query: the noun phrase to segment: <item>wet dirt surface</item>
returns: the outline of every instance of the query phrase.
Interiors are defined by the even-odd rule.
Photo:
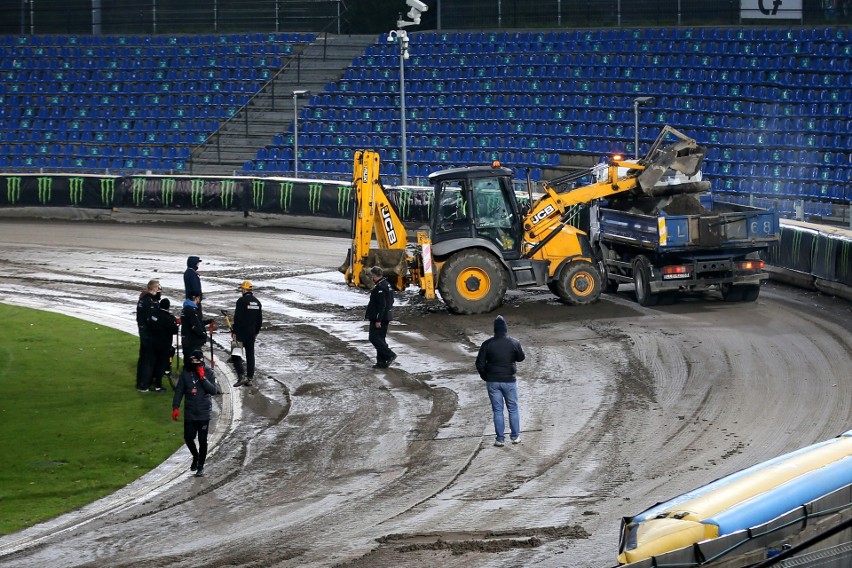
[[[545,289],[511,293],[496,314],[457,317],[422,303],[415,290],[400,294],[388,341],[400,357],[390,369],[376,371],[363,317],[367,293],[346,287],[337,269],[349,248],[344,234],[301,233],[279,229],[1,220],[0,225],[0,301],[58,310],[134,332],[135,298],[149,278],[160,277],[166,297],[180,299],[186,255],[201,255],[206,315],[233,310],[239,281],[253,280],[267,320],[258,342],[256,388],[227,390],[219,403],[218,440],[201,480],[190,476],[185,448],[156,470],[102,503],[0,539],[0,566],[339,566],[348,568],[405,566],[484,567],[488,566],[603,567],[615,565],[620,518],[732,472],[848,430],[852,416],[852,310],[847,302],[775,284],[765,286],[755,304],[724,303],[716,294],[688,298],[652,310],[637,306],[627,285],[590,307],[563,306]],[[494,315],[501,313],[526,349],[527,360],[519,365],[522,444],[496,449],[487,395],[473,365],[478,345],[490,335]],[[226,333],[221,321],[216,335],[219,372],[225,374]],[[127,396],[138,396],[128,376]]]

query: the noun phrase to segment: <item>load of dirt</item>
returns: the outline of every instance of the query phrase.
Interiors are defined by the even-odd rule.
[[[652,215],[656,216],[662,213],[669,215],[705,215],[711,212],[702,206],[697,195],[693,194],[679,194],[662,198],[630,196],[616,198],[611,201],[610,208],[615,210],[637,214]]]

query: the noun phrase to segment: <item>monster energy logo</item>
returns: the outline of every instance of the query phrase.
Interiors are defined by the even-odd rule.
[[[279,206],[282,211],[288,211],[292,204],[294,186],[294,182],[281,182],[279,186]]]
[[[234,180],[222,180],[220,187],[221,189],[220,198],[223,208],[229,209],[233,203],[236,183]]]
[[[205,181],[202,179],[194,179],[190,181],[191,189],[190,193],[191,197],[191,203],[197,208],[201,207],[203,204]]]
[[[353,188],[352,186],[338,186],[338,212],[341,217],[344,217],[348,215],[351,203],[351,199]]]
[[[400,217],[404,220],[409,218],[411,209],[412,199],[413,190],[405,189],[401,189],[398,193],[398,200]]]
[[[133,178],[131,186],[131,195],[133,203],[136,207],[141,206],[144,200],[144,197],[146,181],[144,178]]]
[[[82,201],[83,195],[84,178],[75,177],[69,179],[69,196],[70,200],[73,205],[78,205]]]
[[[38,199],[40,203],[45,204],[51,201],[52,195],[52,177],[39,177],[37,181],[38,181]]]
[[[852,246],[847,240],[842,243],[842,252],[840,256],[840,260],[839,264],[840,272],[838,280],[843,280],[849,274],[850,268],[849,264],[850,250]]]
[[[161,201],[162,205],[167,207],[172,205],[174,202],[175,189],[176,185],[176,180],[172,178],[165,178],[161,180]]]
[[[322,184],[309,184],[308,189],[308,201],[309,209],[312,213],[316,213],[319,209],[320,205],[323,186]]]
[[[265,180],[252,180],[252,203],[254,209],[262,209],[262,205],[264,200],[265,184]]]
[[[110,205],[113,203],[115,195],[115,178],[102,178],[100,181],[101,199],[103,205]]]
[[[15,204],[20,199],[21,195],[21,177],[7,177],[7,199],[10,204]]]

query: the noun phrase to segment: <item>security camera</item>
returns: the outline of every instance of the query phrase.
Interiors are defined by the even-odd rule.
[[[419,0],[406,0],[406,4],[412,8],[421,11],[419,12],[424,12],[428,11],[428,6],[423,2]]]
[[[421,11],[413,8],[407,13],[407,17],[415,24],[420,24],[421,18]]]

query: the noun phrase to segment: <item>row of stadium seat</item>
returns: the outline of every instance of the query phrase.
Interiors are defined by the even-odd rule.
[[[35,35],[0,36],[0,47],[27,46],[176,46],[197,45],[201,46],[218,45],[265,44],[286,43],[309,43],[315,40],[316,33],[264,32],[262,33],[236,33],[212,35],[208,34],[174,35]]]

